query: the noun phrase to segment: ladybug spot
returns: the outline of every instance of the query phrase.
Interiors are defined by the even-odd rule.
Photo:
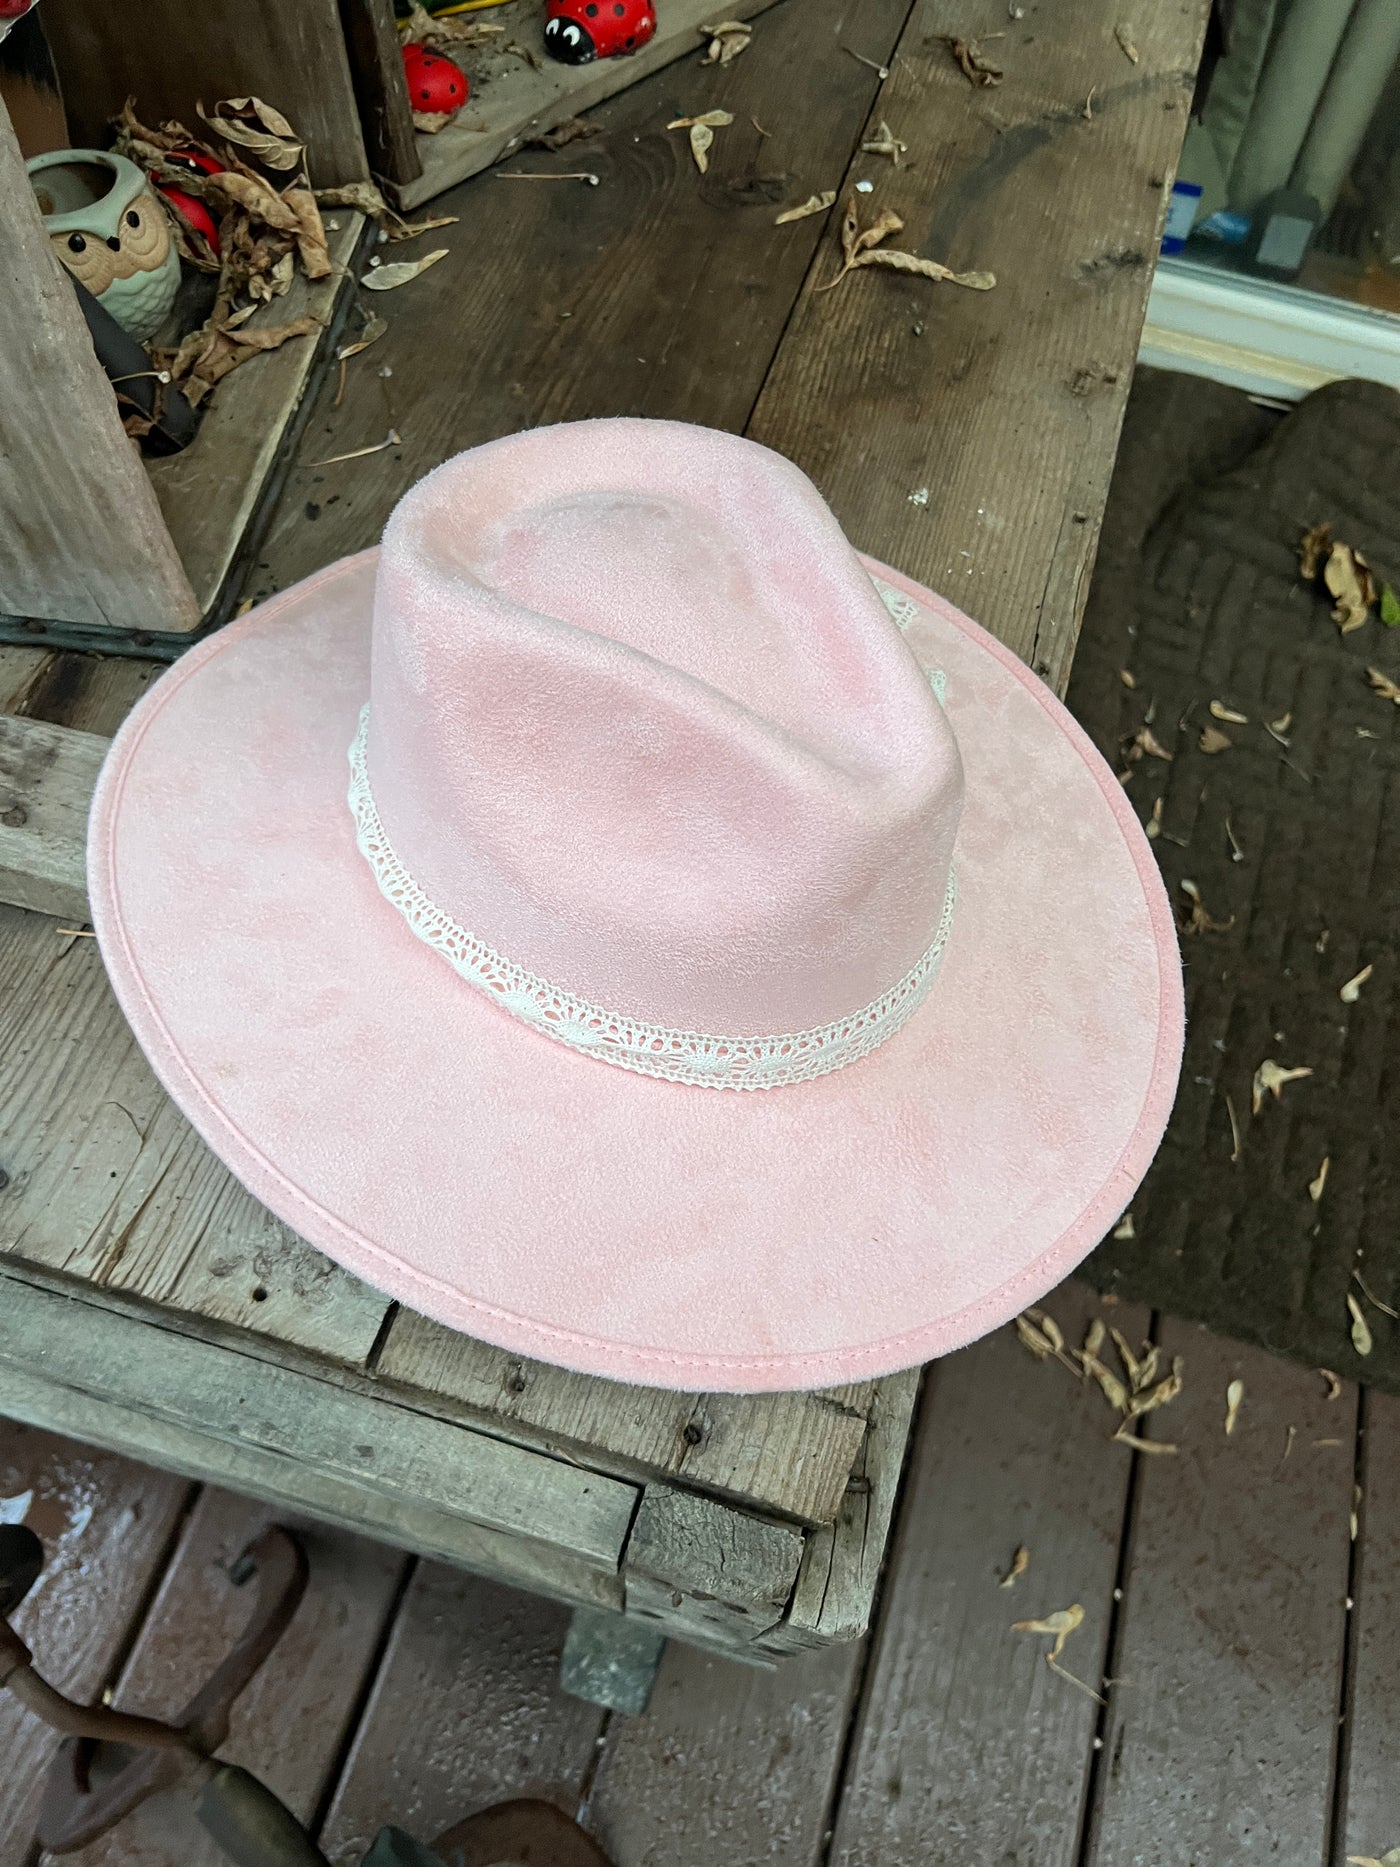
[[[420,100],[426,103],[430,100],[431,93],[427,87],[420,88]]]
[[[628,35],[625,41],[625,45],[629,48],[633,47],[635,43],[635,35]]]
[[[599,12],[599,7],[595,0],[589,0],[589,4],[586,5],[584,9],[586,15],[591,18],[597,17]]]
[[[620,18],[624,17],[626,11],[626,7],[622,0],[616,0],[613,9],[614,15]]]

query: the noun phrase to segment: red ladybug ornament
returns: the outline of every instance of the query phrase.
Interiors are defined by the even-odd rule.
[[[412,42],[401,49],[412,110],[431,115],[453,115],[466,103],[469,95],[468,79],[454,60]]]
[[[656,32],[655,0],[547,0],[544,48],[554,60],[569,65],[582,65],[596,59],[628,55],[642,48]]]
[[[218,223],[203,201],[170,183],[159,181],[153,173],[151,178],[157,191],[188,225],[204,237],[216,259],[220,253]],[[223,172],[224,165],[215,158],[199,150],[177,150],[166,153],[166,161],[169,165],[186,168],[192,173],[214,174]]]

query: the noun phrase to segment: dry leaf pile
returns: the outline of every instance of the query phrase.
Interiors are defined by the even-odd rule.
[[[697,116],[674,119],[666,125],[667,130],[688,129],[692,155],[700,174],[706,174],[709,164],[709,151],[713,143],[714,129],[730,126],[734,121],[732,113],[721,109],[715,109]]]
[[[1162,1373],[1158,1347],[1146,1342],[1136,1353],[1119,1330],[1107,1330],[1101,1318],[1091,1321],[1082,1348],[1069,1348],[1059,1327],[1045,1311],[1029,1310],[1015,1318],[1019,1339],[1040,1360],[1055,1358],[1079,1379],[1092,1379],[1120,1417],[1111,1440],[1154,1455],[1174,1455],[1178,1446],[1162,1440],[1143,1438],[1132,1430],[1136,1421],[1175,1399],[1182,1392],[1182,1358],[1174,1357],[1168,1373]],[[1121,1373],[1116,1371],[1104,1357],[1105,1343],[1111,1339]]]
[[[845,205],[840,232],[843,265],[835,276],[817,291],[831,290],[853,271],[873,267],[894,270],[981,291],[992,289],[997,281],[992,273],[979,271],[959,273],[937,262],[906,251],[884,247],[881,242],[904,229],[903,218],[891,209],[883,209],[869,228],[860,228],[856,199],[853,194]]]
[[[401,241],[415,238],[431,230],[458,223],[458,216],[438,216],[412,222],[399,215],[388,203],[379,188],[371,182],[357,182],[350,184],[316,191],[316,201],[323,207],[348,207],[372,219],[390,241]]]
[[[750,24],[732,19],[697,28],[701,35],[710,39],[702,64],[727,67],[748,48],[754,31]]]
[[[490,44],[493,39],[504,36],[506,29],[502,24],[452,17],[433,17],[416,0],[412,0],[407,18],[399,23],[403,44],[420,44],[449,56],[453,45],[470,47]]]
[[[152,349],[153,362],[179,384],[192,406],[201,403],[220,380],[249,357],[319,328],[320,321],[309,313],[280,325],[248,327],[258,308],[288,291],[298,266],[311,281],[327,277],[333,271],[319,208],[302,167],[305,147],[284,115],[259,97],[227,99],[201,118],[218,140],[217,146],[194,136],[184,125],[170,120],[155,131],[139,122],[129,101],[117,121],[116,149],[155,177],[200,198],[219,223],[220,258],[216,261],[205,240],[172,214],[181,255],[198,268],[219,275],[214,306],[205,324],[171,349]],[[172,150],[202,150],[226,165],[221,172],[207,175],[170,160]]]

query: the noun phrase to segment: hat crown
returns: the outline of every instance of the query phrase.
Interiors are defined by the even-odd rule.
[[[821,496],[794,466],[750,441],[679,424],[617,419],[528,432],[461,454],[418,483],[390,517],[378,565],[366,768],[376,811],[399,865],[440,912],[516,967],[622,1017],[687,1031],[751,1034],[802,1031],[850,1016],[896,986],[931,948],[944,911],[963,790],[957,744],[925,677]]]

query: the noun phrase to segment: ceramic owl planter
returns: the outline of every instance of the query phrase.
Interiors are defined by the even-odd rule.
[[[25,165],[57,257],[130,335],[143,342],[156,333],[169,311],[180,280],[179,256],[166,212],[141,170],[125,157],[98,150],[65,150],[39,155]]]

